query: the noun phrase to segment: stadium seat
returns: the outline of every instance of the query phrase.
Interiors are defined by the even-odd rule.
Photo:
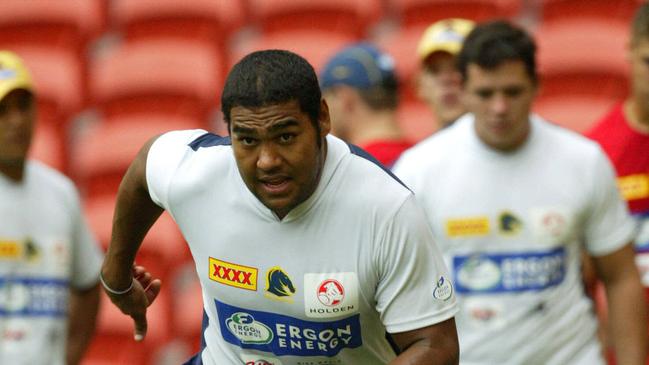
[[[555,97],[541,97],[537,99],[534,108],[535,112],[552,122],[577,132],[582,133],[587,131],[601,118],[609,111],[618,100],[614,98],[587,96],[577,96],[563,95]]]
[[[123,44],[108,50],[106,54],[98,56],[91,65],[90,74],[91,97],[94,105],[109,118],[118,115],[148,114],[152,113],[182,115],[196,119],[205,119],[214,107],[221,88],[222,81],[221,72],[221,60],[214,48],[204,42],[160,39]]]
[[[39,161],[61,172],[66,172],[66,160],[64,145],[65,141],[60,139],[60,135],[53,125],[37,121],[32,141],[29,152],[29,157]]]
[[[556,21],[573,20],[580,18],[595,18],[604,21],[620,21],[629,25],[636,8],[644,1],[636,0],[618,0],[614,1],[606,0],[590,0],[586,1],[580,0],[540,0],[540,14],[544,23],[548,23]]]
[[[438,20],[446,18],[463,18],[478,21],[482,21],[494,18],[507,18],[515,16],[518,12],[520,8],[521,2],[516,0],[501,0],[497,1],[485,0],[388,0],[389,5],[399,17],[403,26],[411,26],[415,25],[426,26]]]
[[[192,262],[177,270],[173,278],[174,292],[172,307],[173,319],[173,332],[187,344],[191,348],[191,352],[194,353],[198,351],[200,344],[202,323],[203,303],[202,291],[199,280],[196,274],[195,266]]]
[[[267,0],[249,0],[251,10],[255,21],[260,25],[262,32],[267,34],[287,31],[291,32],[304,30],[308,31],[319,30],[333,32],[358,38],[363,37],[367,28],[381,17],[381,0],[285,0],[281,1]]]
[[[83,360],[82,365],[109,365],[118,364],[141,365],[151,364],[157,350],[161,348],[170,338],[170,311],[169,290],[164,287],[154,303],[147,310],[147,319],[148,329],[144,341],[140,343],[135,342],[133,338],[134,325],[132,319],[122,313],[110,301],[106,295],[102,293],[96,333]]]
[[[604,22],[592,19],[575,19],[541,25],[535,34],[538,47],[538,65],[541,78],[541,96],[578,95],[590,95],[621,99],[626,96],[628,88],[628,66],[625,58],[628,35],[628,25],[621,23]]]
[[[397,112],[398,121],[400,126],[403,131],[406,138],[413,142],[418,142],[434,133],[437,129],[437,123],[433,114],[427,105],[420,102],[407,102],[400,105]]]
[[[136,257],[136,263],[147,267],[154,276],[165,279],[171,278],[174,269],[180,267],[190,260],[189,250],[178,228],[169,215],[165,212],[156,222],[145,237]],[[103,248],[107,249],[110,242],[116,195],[106,196],[86,198],[85,209],[89,224]]]
[[[232,0],[224,1],[202,0],[183,1],[171,0],[113,0],[111,13],[116,29],[121,31],[129,41],[154,38],[177,38],[205,40],[214,44],[225,45],[228,35],[235,31],[243,25],[244,19],[244,0]]]
[[[234,50],[230,64],[233,65],[250,52],[266,49],[283,49],[292,51],[300,55],[309,61],[316,71],[320,70],[331,56],[350,43],[356,41],[356,39],[341,34],[321,31],[300,31],[298,32],[287,32],[274,34],[262,35],[239,44],[238,48]]]
[[[417,55],[417,46],[426,26],[413,26],[400,29],[394,32],[387,32],[383,34],[375,40],[376,45],[385,52],[389,54],[394,58],[397,76],[400,84],[400,93],[404,102],[416,101],[416,91],[414,87],[416,75],[419,69],[419,58]]]
[[[73,142],[72,148],[73,152],[71,164],[71,172],[80,185],[86,196],[93,196],[107,194],[115,194],[125,172],[139,150],[147,140],[157,135],[171,130],[200,128],[206,126],[199,120],[179,116],[154,114],[150,115],[142,114],[130,116],[115,117],[110,120],[101,120],[80,133]]]

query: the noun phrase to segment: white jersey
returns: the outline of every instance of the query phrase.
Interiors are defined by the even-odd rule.
[[[442,257],[434,244],[422,211],[415,205],[412,193],[377,165],[353,153],[354,149],[332,135],[327,137],[328,150],[320,182],[312,196],[280,220],[247,189],[238,171],[229,139],[195,130],[171,132],[159,137],[149,151],[146,176],[151,198],[170,213],[177,223],[190,247],[203,290],[204,309],[208,319],[203,332],[206,345],[199,355],[202,363],[212,365],[261,363],[279,365],[318,364],[385,364],[395,357],[384,332],[396,333],[425,327],[452,318],[456,311],[455,298]]]
[[[632,240],[634,226],[616,188],[613,169],[598,144],[531,115],[531,134],[523,146],[513,153],[496,152],[481,142],[475,133],[473,115],[464,116],[452,126],[427,139],[403,154],[394,171],[414,192],[427,214],[436,240],[444,254],[454,279],[460,310],[457,319],[462,364],[603,364],[595,334],[597,324],[589,300],[583,293],[580,271],[580,249],[582,241],[590,255],[598,256],[613,252]]]
[[[97,285],[102,255],[83,218],[77,192],[71,181],[59,173],[37,162],[27,162],[24,180],[16,184],[0,173],[0,364],[24,364],[65,365],[69,287],[84,289]]]

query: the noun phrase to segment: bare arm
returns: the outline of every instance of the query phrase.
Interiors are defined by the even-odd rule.
[[[397,345],[402,349],[402,353],[389,364],[391,365],[424,365],[433,364],[444,365],[459,364],[459,345],[454,317],[443,322],[423,328],[407,332],[391,334]]]
[[[617,363],[622,364],[645,364],[647,353],[647,323],[646,304],[644,298],[644,292],[634,260],[634,250],[632,244],[627,244],[623,248],[608,255],[594,258],[595,269],[605,286],[609,312],[609,329],[611,338],[615,348]]]
[[[110,299],[122,312],[131,316],[135,322],[135,340],[142,340],[146,332],[146,309],[156,297],[160,289],[160,280],[153,280],[150,275],[142,267],[138,271],[133,268],[134,259],[144,237],[150,228],[164,211],[152,201],[149,194],[146,179],[146,162],[148,151],[157,137],[147,142],[142,148],[126,173],[119,187],[113,222],[111,241],[102,268],[102,273],[105,283],[114,290],[122,290],[128,288],[133,284],[133,288],[125,294],[118,295],[106,292]]]
[[[67,365],[75,365],[79,364],[89,344],[95,329],[96,320],[99,306],[99,283],[91,288],[85,290],[71,289],[69,312],[69,324],[66,354],[66,361]]]

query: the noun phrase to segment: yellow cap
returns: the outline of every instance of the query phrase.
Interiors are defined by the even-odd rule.
[[[475,23],[469,20],[457,18],[447,18],[434,23],[427,28],[419,42],[417,51],[421,61],[425,60],[429,56],[433,53],[440,51],[447,52],[453,55],[457,55],[461,48],[464,40],[474,27]]]
[[[31,77],[21,58],[12,52],[8,51],[0,51],[0,100],[1,100],[12,91],[16,89],[24,89],[30,91],[32,91],[33,86]]]

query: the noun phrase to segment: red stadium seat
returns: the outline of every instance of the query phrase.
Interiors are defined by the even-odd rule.
[[[555,97],[542,97],[537,100],[534,107],[534,111],[550,121],[577,132],[582,133],[587,131],[602,117],[607,113],[618,100],[614,98],[587,96],[577,96],[564,95]]]
[[[136,262],[148,268],[154,276],[165,279],[170,279],[174,268],[178,268],[190,260],[189,250],[179,230],[169,215],[165,213],[159,218],[145,237],[136,257]],[[90,227],[104,249],[109,247],[116,196],[108,196],[93,197],[86,200],[85,209]]]
[[[404,102],[416,101],[416,91],[414,87],[416,75],[419,69],[419,58],[417,54],[417,46],[426,26],[414,26],[412,27],[403,28],[395,32],[385,33],[379,37],[376,41],[377,46],[385,52],[389,54],[394,58],[397,76],[400,83],[400,93]]]
[[[65,141],[61,140],[60,135],[52,125],[45,123],[41,123],[37,121],[32,141],[29,152],[29,157],[44,163],[49,166],[62,172],[65,172],[66,160],[65,151],[63,145]]]
[[[173,332],[187,344],[191,347],[191,353],[196,353],[199,349],[201,336],[203,305],[202,289],[193,263],[179,269],[174,278],[173,317]]]
[[[283,49],[292,51],[300,55],[309,61],[316,71],[320,70],[328,60],[332,56],[347,45],[355,41],[355,39],[341,34],[321,31],[299,31],[299,32],[271,34],[252,39],[240,44],[238,48],[234,52],[231,61],[231,65],[237,62],[244,56],[253,51],[268,49]]]
[[[230,0],[224,1],[202,0],[183,1],[171,0],[114,0],[112,4],[112,15],[116,28],[122,31],[129,40],[147,39],[160,37],[169,38],[197,39],[212,42],[216,45],[223,44],[228,35],[243,25],[244,19],[244,7],[243,0]]]
[[[399,107],[397,113],[399,124],[407,139],[413,142],[418,142],[434,133],[438,127],[434,115],[427,105],[419,102],[409,102],[407,103],[402,103]]]
[[[540,11],[543,23],[547,23],[555,21],[574,20],[578,18],[595,18],[604,21],[616,21],[630,24],[632,18],[635,11],[642,1],[636,0],[618,0],[614,1],[606,0],[590,0],[586,1],[580,0],[540,0]]]
[[[165,116],[157,114],[150,115],[137,115],[113,118],[109,121],[103,120],[81,132],[72,147],[75,157],[72,161],[71,171],[81,186],[86,195],[91,196],[116,193],[122,177],[139,150],[147,140],[157,135],[171,130],[200,128],[205,126],[200,121],[180,116]]]
[[[93,102],[106,116],[159,113],[164,114],[184,115],[196,119],[205,119],[215,105],[222,84],[221,69],[221,60],[214,48],[204,42],[172,40],[151,40],[124,44],[109,50],[108,54],[99,57],[92,63],[90,72],[91,94]]]
[[[541,80],[541,96],[576,95],[590,95],[621,99],[626,96],[628,88],[628,66],[625,58],[628,35],[628,25],[621,23],[604,22],[591,19],[576,19],[542,25],[535,34],[538,47],[538,63]]]
[[[110,301],[106,295],[102,293],[96,333],[81,364],[89,365],[127,364],[132,365],[143,364],[151,364],[156,352],[171,337],[169,322],[170,315],[169,290],[164,287],[155,302],[147,310],[147,319],[148,329],[144,341],[140,343],[134,341],[133,336],[134,327],[132,318],[121,313]]]
[[[381,0],[284,0],[280,1],[268,0],[248,0],[255,19],[260,25],[265,34],[288,31],[308,31],[319,30],[333,32],[358,38],[363,37],[366,29],[381,17]]]
[[[500,0],[498,1],[488,0],[388,0],[390,6],[400,17],[403,25],[408,26],[418,25],[422,26],[426,26],[438,20],[449,18],[462,18],[480,21],[495,18],[511,17],[517,14],[519,10],[521,2],[514,0]]]

